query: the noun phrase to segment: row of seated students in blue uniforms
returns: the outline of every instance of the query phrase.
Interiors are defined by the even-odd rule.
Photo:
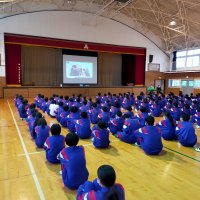
[[[151,129],[152,129],[154,133],[156,129],[158,133],[159,132],[162,132],[159,130],[160,129],[153,126],[154,120],[155,119],[151,117],[150,116],[148,120],[148,118],[145,120],[148,126],[143,128],[140,128],[135,135],[137,136],[138,133],[138,136],[136,140],[138,144],[140,144],[144,151],[148,154],[158,154],[160,151],[160,147],[162,150],[162,144],[159,144],[159,142],[157,142],[158,146],[159,146],[157,151],[152,150],[152,148],[148,148],[150,147],[144,141],[145,139],[146,138],[141,136],[151,135]],[[108,132],[106,129],[106,123],[102,121],[99,121],[102,123],[98,123],[97,129],[98,131],[95,130],[95,127],[93,130],[94,134],[92,134],[94,138],[96,137],[99,141],[101,134],[98,134],[102,131],[101,130]],[[183,124],[179,123],[181,124],[177,126],[177,131],[182,132],[180,131],[183,127],[184,129],[184,122]],[[193,144],[187,144],[182,141],[182,144],[186,146],[189,146]],[[102,147],[102,148],[104,148],[109,145],[109,142],[108,140],[108,144]],[[120,116],[120,112],[118,110],[117,114],[119,115],[118,117],[120,117]],[[129,123],[124,123],[125,126],[129,125]],[[194,138],[193,143],[197,142],[196,141]],[[128,113],[124,116],[128,116],[129,115]],[[140,124],[140,122],[138,119],[138,124]],[[144,107],[141,107],[141,111],[142,109]],[[160,139],[156,140],[159,141],[160,141]],[[149,141],[148,139],[145,141]],[[130,115],[129,117],[126,118],[130,118]],[[185,117],[188,119],[190,118]],[[188,122],[187,120],[184,121]],[[161,135],[160,137],[157,138],[161,138]],[[48,144],[48,143],[49,142],[45,143]],[[101,145],[100,147],[98,148],[101,148]],[[128,109],[129,105],[127,108]],[[154,148],[153,145],[152,147]],[[102,125],[103,123],[103,127]],[[106,135],[105,133],[104,135]],[[149,138],[151,138],[150,136]],[[108,139],[109,140],[109,137]]]
[[[81,132],[83,133],[83,137],[79,134],[80,138],[89,138],[91,134],[90,135],[91,132],[89,128],[85,128],[85,126],[83,122],[82,124],[83,119],[78,119],[80,118],[80,114],[78,108],[72,104],[71,107],[72,112],[67,116],[67,118],[68,122],[67,122],[69,130],[72,132],[77,132],[75,133]],[[131,143],[133,142],[128,139],[133,140],[133,138],[131,135],[127,134],[127,130],[130,134],[131,131],[133,133],[138,127],[139,126],[143,127],[145,122],[145,118],[148,116],[146,107],[144,107],[140,107],[141,113],[136,115],[135,117],[133,115],[133,112],[131,112],[131,108],[132,109],[130,105],[126,106],[127,111],[125,116],[131,115],[129,114],[132,113],[132,115],[126,118],[131,118],[128,120],[129,119],[126,120],[129,125],[128,121],[132,121],[132,117],[133,118],[137,118],[138,118],[139,122],[137,124],[137,120],[133,120],[137,126],[135,126],[133,131],[126,128],[125,129],[125,133],[123,138],[122,136],[122,140],[124,139],[125,142]],[[95,109],[97,109],[96,114],[95,112],[95,122],[92,123],[97,123],[98,120],[101,119],[106,122],[106,124],[110,129],[112,133],[113,126],[114,128],[115,126],[114,121],[115,123],[117,118],[118,120],[118,116],[116,114],[116,120],[115,118],[108,121],[110,112],[107,112],[107,107],[104,106],[102,109],[102,113],[99,113],[101,109],[97,108],[97,103],[93,103],[94,107],[90,110],[88,112],[90,117],[91,123],[94,117],[91,113]],[[170,135],[167,135],[165,130],[165,134],[162,134],[163,138],[168,140],[172,139],[176,139],[176,136],[173,136],[172,130],[171,132],[166,132]],[[198,124],[198,122],[197,117],[198,119],[198,111],[196,114],[192,116],[191,120],[194,122],[197,121]],[[119,102],[115,102],[114,105],[116,104],[117,111],[117,112],[121,112],[118,110],[120,109]],[[89,127],[89,121],[88,117],[85,117],[85,121],[87,121],[87,127]],[[141,104],[143,106],[145,105],[142,103],[144,102],[146,102],[147,98],[144,98]],[[87,105],[86,102],[86,98],[82,101],[86,104],[83,105]],[[174,113],[170,110],[168,111],[171,113],[172,117]],[[108,119],[103,119],[103,113],[106,118]],[[85,136],[84,136],[84,132],[89,134]],[[177,102],[175,101],[174,105],[177,106]],[[123,131],[121,128],[117,131]],[[115,131],[114,129],[114,134],[116,134],[116,129]],[[98,100],[100,97],[100,95],[98,95]],[[127,99],[127,95],[126,94],[125,99]],[[81,129],[85,129],[85,132],[84,130],[80,131]],[[57,102],[60,99],[58,98],[57,98]],[[167,127],[170,125],[168,122]],[[106,98],[105,94],[103,98]],[[180,118],[180,113],[179,115],[179,120]],[[74,96],[74,100],[76,99]],[[170,103],[171,99],[169,99]],[[62,117],[62,113],[61,111],[61,115]],[[106,101],[108,100],[107,98]],[[90,106],[91,108],[91,103]],[[184,113],[186,112],[181,112]],[[72,117],[69,116],[71,115]],[[172,118],[175,119],[177,118]],[[133,125],[131,128],[132,129]]]
[[[50,128],[52,136],[49,136],[49,128],[46,123],[46,121],[42,116],[41,118],[41,113],[37,112],[38,117],[37,125],[35,126],[36,138],[36,145],[39,147],[44,147],[46,151],[46,159],[51,163],[61,163],[62,174],[62,178],[65,186],[71,189],[78,189],[77,194],[77,199],[86,199],[90,200],[95,199],[108,199],[113,198],[121,200],[125,199],[124,191],[123,187],[119,184],[115,184],[116,175],[114,169],[108,165],[104,165],[98,168],[98,179],[96,179],[92,182],[87,181],[89,173],[86,167],[86,164],[84,148],[83,146],[77,146],[79,139],[78,135],[73,133],[68,133],[65,139],[61,134],[61,128],[59,124],[53,124]],[[99,121],[98,126],[93,127],[97,136],[101,133],[102,130],[106,128],[106,123],[102,121]],[[29,108],[26,112],[30,114],[28,117],[27,121],[30,122],[32,116]],[[30,109],[34,110],[34,106],[33,104],[29,107],[33,107]],[[65,149],[65,142],[68,147]],[[87,115],[86,111],[81,113],[83,113]],[[110,133],[106,130],[108,135]],[[46,136],[46,142],[44,139]],[[100,143],[96,146],[101,145]],[[42,134],[39,136],[40,132]],[[44,146],[41,144],[44,143]]]
[[[108,121],[109,117],[109,115],[111,116],[115,112],[116,112],[114,116],[118,118],[116,114],[120,109],[121,107],[119,101],[114,102],[110,107],[110,112],[111,113],[107,112],[106,105],[109,106],[108,104],[105,104],[108,100],[109,97],[105,95],[102,98],[99,94],[97,97],[99,103],[101,98],[106,100],[106,102],[102,103],[104,107],[102,109],[102,113],[98,114],[101,111],[97,103],[93,103],[94,107],[91,106],[91,100],[90,103],[90,108],[92,108],[88,111],[91,122],[95,124],[98,120],[103,118],[103,113],[107,118],[108,119],[103,119],[109,127],[112,133],[112,129],[114,126],[115,118]],[[126,106],[127,112],[125,113],[131,115],[129,120],[133,119],[131,118],[138,118],[141,127],[143,127],[145,122],[145,119],[148,114],[147,111],[149,110],[147,102],[147,98],[145,98],[141,96],[140,95],[136,101],[135,99],[135,102],[139,100],[141,100],[140,104],[141,106],[140,107],[141,113],[135,116],[136,117],[133,116],[133,112],[131,112],[132,107],[131,109],[130,102]],[[179,112],[176,112],[178,105],[177,98],[174,98],[174,108],[170,107],[168,107],[167,102],[163,95],[162,94],[163,101],[160,101],[160,105],[162,105],[163,109],[163,111],[170,112],[171,115],[174,120],[179,121],[180,119],[181,114],[185,112],[190,116],[189,112],[186,112],[188,110],[184,110],[189,107],[187,106],[181,110],[181,108],[178,108]],[[74,132],[75,128],[75,124],[73,116],[68,122],[70,131]],[[176,136],[173,136],[173,133],[168,133],[172,135],[162,134],[163,138],[169,140],[176,139]],[[198,123],[199,120],[197,119],[198,115],[198,111],[197,113],[191,117],[191,120]],[[161,99],[157,96],[154,96],[153,95],[149,97],[149,101],[152,101],[153,96],[157,101],[156,104],[158,104],[158,100]],[[125,134],[125,141],[129,142],[130,144],[129,138],[133,140],[132,136]],[[123,103],[127,102],[128,98],[128,95],[125,95],[123,100],[121,100],[123,106]],[[173,94],[169,94],[169,104],[172,104]],[[79,111],[76,107],[76,116],[78,116]],[[188,103],[190,99],[186,96],[186,103]],[[194,114],[194,104],[191,110]],[[85,105],[87,105],[86,103],[87,99],[84,99]],[[117,99],[116,95],[114,98],[118,100],[120,99],[120,97]],[[134,131],[139,127],[135,126]],[[72,98],[76,101],[76,97]],[[77,102],[81,102],[80,98]],[[114,135],[117,132],[115,131]],[[72,105],[72,109],[73,111],[73,107]],[[137,122],[136,120],[133,121]],[[169,127],[169,122],[168,125]],[[88,136],[89,138],[89,133]]]

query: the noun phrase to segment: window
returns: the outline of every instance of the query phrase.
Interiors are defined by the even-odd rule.
[[[194,81],[192,80],[190,81],[189,82],[189,87],[193,87],[194,85]]]
[[[177,68],[184,68],[185,66],[186,61],[186,57],[182,57],[184,58],[177,58],[177,62],[176,60],[177,64]]]
[[[200,49],[192,49],[194,50],[183,51],[177,52],[177,56],[176,65],[177,69],[181,68],[185,68],[200,67]]]
[[[169,87],[180,87],[180,80],[176,79],[170,79],[169,82]]]
[[[194,87],[196,88],[200,88],[200,80],[195,80]]]
[[[186,87],[187,85],[187,81],[182,81],[181,83],[182,87]]]
[[[187,62],[186,66],[188,67],[199,66],[199,56],[193,56],[191,57],[187,57]]]
[[[186,55],[186,51],[179,51],[181,52],[177,52],[177,57],[185,57]]]

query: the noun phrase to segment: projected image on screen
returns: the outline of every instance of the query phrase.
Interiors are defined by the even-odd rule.
[[[63,55],[63,83],[66,84],[97,84],[97,57],[85,56],[67,55]]]
[[[70,61],[66,62],[66,78],[92,78],[93,76],[93,63],[83,62],[79,62]]]

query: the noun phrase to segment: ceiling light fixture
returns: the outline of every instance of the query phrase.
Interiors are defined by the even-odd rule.
[[[168,24],[171,26],[175,26],[176,25],[176,21],[174,19]]]

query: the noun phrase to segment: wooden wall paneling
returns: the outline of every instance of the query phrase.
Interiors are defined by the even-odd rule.
[[[154,84],[154,80],[158,79],[162,79],[165,80],[165,74],[162,72],[151,71],[147,71],[146,73],[145,71],[145,84],[147,87],[147,88],[152,84]],[[166,87],[166,84],[165,85]]]
[[[10,88],[6,90],[5,89],[4,87],[4,98],[14,98],[16,95],[17,94],[23,95],[23,97],[28,98],[29,98],[29,95],[28,88],[19,88],[15,87],[17,88]]]
[[[193,92],[195,95],[199,93],[200,93],[200,88],[194,88]]]
[[[46,97],[49,97],[50,95],[50,88],[28,88],[29,94],[29,98],[33,98],[37,96],[38,94],[42,94]]]
[[[145,94],[146,92],[146,87],[115,87],[117,88],[109,87],[102,88],[100,87],[85,87],[81,88],[75,87],[70,88],[64,87],[63,88],[57,87],[10,87],[5,87],[3,88],[4,98],[14,98],[16,94],[16,93],[21,94],[26,98],[33,98],[39,94],[40,93],[44,95],[45,96],[49,97],[55,94],[66,96],[66,95],[71,96],[72,94],[79,95],[77,94],[82,94],[83,96],[92,97],[96,96],[98,92],[101,92],[102,94],[110,92],[113,94],[124,93],[128,92],[132,93],[133,91],[136,95],[139,94],[142,90]]]
[[[145,95],[147,91],[146,87],[139,87],[137,88],[132,88],[132,93],[136,94],[134,95],[136,96],[140,94],[142,91]]]

